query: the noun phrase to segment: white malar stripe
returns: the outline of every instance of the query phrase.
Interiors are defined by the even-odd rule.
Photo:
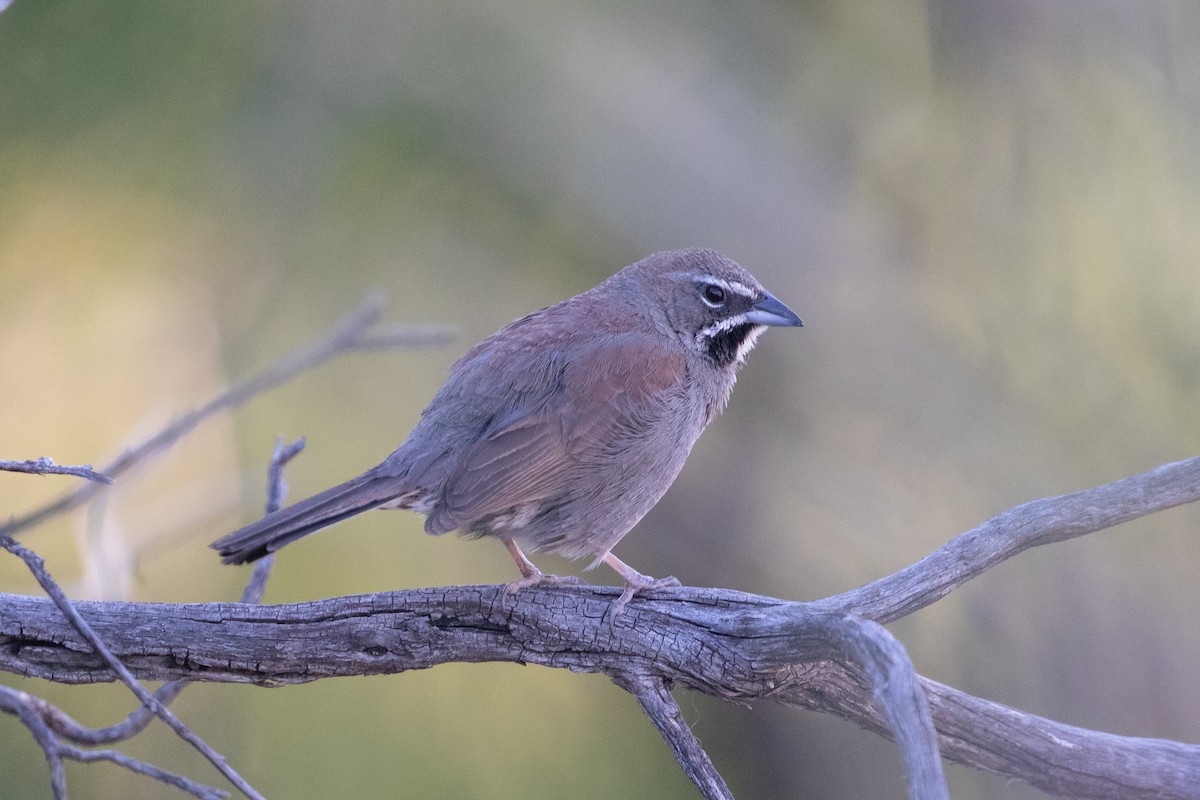
[[[704,339],[712,338],[719,333],[746,323],[746,317],[744,313],[730,317],[724,318],[700,330],[696,337],[698,342]]]

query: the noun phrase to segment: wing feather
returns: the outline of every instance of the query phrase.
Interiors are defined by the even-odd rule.
[[[670,387],[677,385],[684,367],[682,356],[664,348],[662,344],[645,335],[625,334],[603,337],[578,353],[540,393],[530,392],[526,402],[500,420],[495,420],[465,452],[444,485],[443,501],[427,521],[427,531],[439,533],[460,528],[494,514],[557,497],[569,492],[585,465],[617,452],[625,440],[646,435],[669,404]]]

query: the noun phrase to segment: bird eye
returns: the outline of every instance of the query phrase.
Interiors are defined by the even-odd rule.
[[[703,298],[708,304],[715,307],[723,304],[726,298],[726,291],[721,287],[714,284],[707,284],[703,290]]]

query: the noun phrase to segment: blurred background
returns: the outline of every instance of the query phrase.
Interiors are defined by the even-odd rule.
[[[515,317],[583,290],[648,252],[688,245],[714,246],[742,263],[807,322],[804,330],[768,333],[746,366],[728,411],[700,441],[676,486],[616,551],[643,572],[792,599],[819,598],[891,573],[994,514],[1026,500],[1097,485],[1200,452],[1200,3],[1018,0],[549,2],[159,3],[15,2],[0,18],[0,458],[99,464],[324,329],[374,287],[389,294],[389,320],[454,323],[462,334],[448,349],[344,357],[213,421],[107,493],[103,501],[24,536],[74,596],[179,602],[235,599],[249,570],[222,567],[206,544],[261,513],[266,462],[277,433],[310,441],[288,473],[294,500],[372,466],[403,439],[459,352]],[[503,665],[453,665],[411,674],[279,688],[195,685],[176,702],[178,713],[269,797],[695,798],[694,790],[633,700],[601,677]],[[1063,722],[1124,734],[1200,741],[1199,508],[1182,508],[1080,540],[1027,552],[892,628],[925,676]],[[684,710],[738,798],[901,798],[905,787],[892,744],[840,720],[765,704],[743,709],[681,691]],[[301,542],[280,556],[266,599],[281,602],[408,587],[510,581],[515,570],[499,544],[423,536],[420,516],[378,512]],[[127,691],[109,686],[63,687],[1,675],[0,680],[42,694],[91,725],[114,723],[131,708]],[[6,797],[49,797],[45,763],[23,727],[1,719]],[[169,795],[169,790],[111,766],[70,767],[73,799]],[[22,513],[74,486],[73,479],[0,474],[0,517]],[[209,782],[215,773],[160,726],[126,751]],[[1033,789],[951,765],[955,798],[1039,798]],[[0,589],[40,594],[21,564],[0,558]],[[580,569],[549,557],[550,571]]]

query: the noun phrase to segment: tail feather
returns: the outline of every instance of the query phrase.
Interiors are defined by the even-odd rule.
[[[353,479],[285,508],[270,514],[214,542],[209,546],[217,550],[226,564],[240,564],[257,560],[289,543],[349,517],[397,499],[399,494],[396,476],[370,471]]]

